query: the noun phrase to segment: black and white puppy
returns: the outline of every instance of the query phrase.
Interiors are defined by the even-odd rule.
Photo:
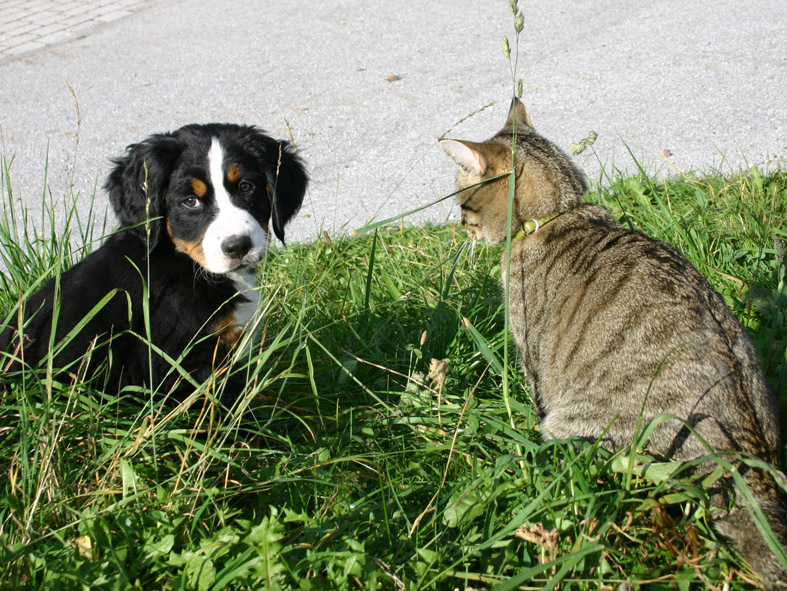
[[[226,361],[255,315],[258,302],[254,266],[265,255],[270,239],[270,225],[278,239],[284,240],[284,227],[300,208],[308,180],[302,163],[287,142],[275,140],[254,127],[229,124],[188,125],[170,133],[154,135],[127,148],[125,155],[115,160],[105,188],[122,229],[105,240],[101,247],[60,276],[58,288],[53,278],[23,304],[25,324],[20,328],[12,320],[0,335],[0,368],[11,371],[40,364],[48,357],[54,318],[54,366],[75,373],[84,371],[85,353],[90,350],[90,368],[107,361],[105,389],[116,392],[128,385],[145,386],[180,399],[190,391],[184,372],[200,383]]]

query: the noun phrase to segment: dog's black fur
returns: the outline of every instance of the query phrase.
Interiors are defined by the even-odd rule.
[[[254,127],[229,124],[188,125],[172,133],[154,135],[128,147],[125,155],[117,159],[105,185],[115,214],[123,228],[59,278],[59,312],[55,332],[55,367],[74,374],[87,360],[85,353],[90,350],[89,368],[96,368],[107,360],[105,390],[115,392],[128,385],[146,386],[179,399],[192,391],[166,357],[172,358],[199,383],[227,359],[242,335],[257,292],[244,289],[254,284],[252,268],[267,249],[269,224],[280,241],[284,239],[284,226],[300,208],[308,180],[303,165],[287,142],[274,140]],[[42,364],[49,353],[57,282],[54,277],[22,305],[25,324],[19,330],[16,311],[0,336],[0,370],[13,371]],[[56,350],[59,343],[106,297],[107,301],[61,350]],[[146,324],[153,347],[148,346]]]

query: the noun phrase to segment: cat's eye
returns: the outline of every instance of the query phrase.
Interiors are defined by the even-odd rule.
[[[254,185],[247,181],[240,181],[238,185],[238,189],[241,194],[246,195],[250,194],[254,189]]]

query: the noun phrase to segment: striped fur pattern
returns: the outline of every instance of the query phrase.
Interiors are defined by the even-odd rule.
[[[441,139],[441,147],[459,166],[458,189],[470,188],[458,194],[463,223],[472,238],[500,244],[526,220],[561,213],[532,235],[512,242],[509,298],[510,324],[529,378],[543,436],[551,438],[579,437],[598,441],[611,452],[631,444],[638,430],[662,413],[679,417],[658,424],[645,446],[656,457],[689,460],[708,455],[708,451],[688,425],[716,451],[754,455],[776,466],[780,460],[778,405],[770,390],[751,338],[705,279],[673,247],[621,226],[601,207],[580,202],[586,186],[582,175],[559,149],[535,132],[524,105],[515,98],[504,129],[485,143]],[[733,510],[716,515],[716,529],[731,538],[770,588],[787,588],[787,573],[754,526],[740,494]],[[783,546],[787,543],[787,523],[783,493],[770,473],[740,465],[739,469]],[[507,176],[473,187],[475,183],[511,171],[513,144],[516,182],[513,209],[513,230],[507,224],[508,182]],[[723,503],[727,494],[720,490],[717,500]]]

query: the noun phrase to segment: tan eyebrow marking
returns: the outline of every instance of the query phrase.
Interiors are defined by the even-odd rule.
[[[207,192],[207,187],[204,182],[197,178],[191,177],[191,183],[192,189],[195,195],[200,198],[203,198]]]
[[[240,179],[241,175],[240,167],[236,164],[232,164],[228,169],[226,175],[227,179],[232,183],[236,182]]]

